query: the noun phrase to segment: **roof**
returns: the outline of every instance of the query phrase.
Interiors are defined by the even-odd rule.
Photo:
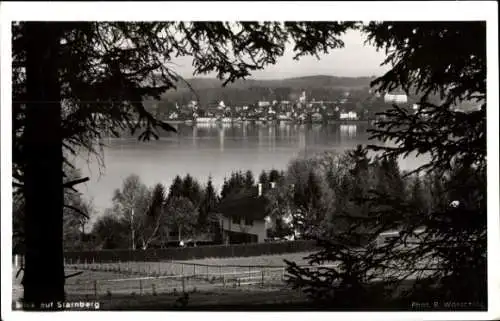
[[[229,195],[222,200],[216,210],[217,211],[227,217],[238,216],[254,220],[264,220],[268,202],[266,198],[262,196],[257,196],[257,188],[253,188],[250,190],[241,191]]]

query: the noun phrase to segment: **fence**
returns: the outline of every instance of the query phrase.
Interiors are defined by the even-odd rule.
[[[215,265],[173,262],[161,262],[154,267],[150,262],[121,262],[119,263],[91,263],[66,266],[70,269],[83,270],[88,275],[75,280],[68,279],[66,286],[66,292],[70,294],[97,298],[102,297],[120,295],[153,295],[171,293],[171,294],[198,291],[222,291],[229,288],[235,289],[248,286],[267,287],[285,287],[286,268],[282,266],[222,265]],[[324,267],[331,267],[336,265],[325,265]]]
[[[99,263],[88,262],[81,264],[66,264],[65,269],[65,275],[75,275],[66,279],[65,286],[66,294],[88,299],[109,298],[118,296],[172,294],[199,291],[223,291],[245,287],[283,287],[286,273],[285,267],[247,266],[234,266],[199,264],[175,262],[121,262]],[[23,290],[22,285],[18,284],[13,287],[13,298],[21,298]]]
[[[227,291],[231,289],[235,289],[251,287],[268,288],[282,288],[286,286],[287,272],[285,266],[259,265],[217,265],[186,262],[165,261],[151,262],[90,262],[66,264],[66,274],[75,274],[76,276],[67,279],[65,287],[67,294],[89,298],[102,298],[133,295],[148,295],[171,294],[199,291]],[[415,271],[415,279],[420,272],[427,273],[425,266],[428,262],[423,262],[415,265],[415,270],[422,270],[419,272]],[[315,269],[333,267],[338,267],[338,263],[318,266],[306,266],[310,269]],[[405,271],[395,267],[393,272],[404,275]],[[13,289],[15,293],[23,290],[19,289]],[[433,262],[436,266],[438,262]]]
[[[126,262],[110,262],[106,263],[94,262],[86,262],[78,264],[66,264],[66,269],[101,272],[111,272],[126,275],[167,276],[180,275],[193,277],[211,275],[224,274],[240,272],[249,272],[253,270],[272,269],[281,269],[286,268],[281,265],[277,266],[269,265],[231,265],[209,264],[205,264],[182,262],[169,261],[147,262],[137,262],[130,261]]]
[[[182,248],[149,249],[145,250],[109,250],[93,251],[71,252],[65,252],[65,260],[73,262],[100,262],[139,261],[143,262],[147,261],[170,260],[188,260],[205,258],[210,257],[216,258],[233,257],[242,257],[268,255],[288,253],[313,251],[318,248],[315,241],[294,241],[292,242],[264,243],[205,246]]]
[[[225,288],[234,288],[246,286],[282,286],[285,272],[285,268],[282,268],[230,272],[229,273],[211,274],[156,276],[131,277],[107,279],[81,280],[74,282],[66,282],[66,292],[69,294],[93,296],[97,298],[103,296],[107,296],[119,294],[136,295],[156,295],[156,294],[199,291],[210,290],[221,290]]]

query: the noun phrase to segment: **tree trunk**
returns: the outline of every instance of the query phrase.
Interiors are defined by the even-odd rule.
[[[131,217],[131,242],[132,250],[134,250],[136,249],[135,242],[135,235],[134,218],[134,208],[132,208]]]
[[[42,22],[26,22],[27,43],[26,54],[27,98],[24,144],[26,155],[24,173],[24,189],[26,205],[26,218],[25,222],[26,262],[23,281],[24,289],[24,302],[36,309],[40,309],[42,303],[54,302],[53,307],[57,307],[54,301],[61,301],[65,299],[64,285],[65,281],[63,255],[63,166],[60,90],[57,65],[60,42],[60,23]]]
[[[84,247],[85,241],[85,225],[83,222],[81,225],[81,230],[82,228],[80,235],[80,249],[83,250],[86,248]]]
[[[150,243],[154,238],[158,232],[160,225],[161,217],[163,216],[159,215],[156,221],[156,225],[155,225],[154,229],[149,237],[146,241],[143,241],[143,248],[144,250],[148,247]]]

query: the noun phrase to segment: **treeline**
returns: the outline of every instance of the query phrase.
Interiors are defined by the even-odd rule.
[[[236,171],[231,173],[229,177],[225,178],[220,193],[215,188],[210,177],[204,185],[188,174],[183,177],[179,176],[175,177],[167,190],[160,182],[152,187],[147,187],[138,176],[133,174],[125,179],[120,189],[115,190],[112,207],[106,209],[104,214],[97,219],[90,234],[88,243],[82,248],[111,249],[145,249],[153,247],[162,247],[174,242],[177,246],[179,241],[193,239],[199,244],[222,244],[222,237],[219,224],[220,216],[216,209],[220,202],[231,194],[253,189],[257,192],[257,187],[260,182],[264,193],[271,188],[271,182],[281,180],[285,172],[274,170],[264,171],[256,178],[252,171]],[[73,249],[81,249],[83,244],[74,244]]]
[[[267,214],[271,217],[274,224],[269,231],[269,237],[283,237],[293,235],[300,238],[311,239],[342,239],[345,245],[356,246],[364,244],[373,237],[373,230],[387,220],[391,224],[383,224],[396,228],[411,220],[423,218],[431,212],[441,211],[449,207],[451,202],[464,199],[464,194],[468,187],[473,188],[478,178],[473,171],[454,169],[452,175],[430,174],[414,174],[402,171],[396,158],[375,156],[369,157],[366,148],[358,147],[341,154],[327,152],[292,160],[284,172],[272,171],[267,176],[264,172],[259,178],[259,182],[264,183],[263,194],[268,200]],[[387,204],[361,202],[360,199],[370,199],[374,192],[386,196]],[[390,212],[386,208],[389,203],[398,204],[406,210]],[[234,181],[240,181],[240,186],[244,186],[245,176],[241,176]],[[464,190],[458,187],[463,186]]]
[[[106,209],[104,215],[97,220],[93,228],[94,242],[98,248],[107,249],[119,248],[146,249],[158,243],[189,238],[195,234],[201,234],[209,232],[208,219],[207,213],[216,205],[218,200],[210,178],[205,187],[188,174],[183,178],[176,176],[168,191],[160,182],[150,188],[145,185],[136,174],[132,174],[124,180],[121,188],[115,190],[111,208]]]

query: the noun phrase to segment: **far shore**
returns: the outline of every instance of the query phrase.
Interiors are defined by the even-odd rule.
[[[186,125],[195,124],[237,124],[248,123],[271,124],[277,124],[281,123],[290,124],[321,124],[319,125],[326,124],[359,124],[357,123],[365,124],[370,123],[376,120],[328,120],[325,122],[309,122],[289,120],[273,121],[251,120],[240,121],[224,122],[219,121],[209,122],[199,122],[188,120],[165,120],[163,121],[169,124],[188,124]]]

